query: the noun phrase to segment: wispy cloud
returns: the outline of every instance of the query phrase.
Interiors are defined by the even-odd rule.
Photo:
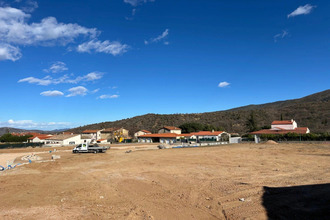
[[[58,61],[54,63],[48,68],[50,69],[44,69],[45,72],[57,73],[62,72],[68,70],[68,68],[67,68],[65,63],[60,61]]]
[[[166,39],[169,34],[169,29],[165,29],[165,31],[160,35],[154,38],[152,38],[149,40],[145,40],[144,42],[146,45],[152,43],[156,43],[165,39]],[[163,43],[167,45],[170,43],[167,41],[165,42]]]
[[[277,42],[279,40],[277,39],[282,39],[286,37],[286,35],[287,37],[289,33],[285,30],[283,30],[282,33],[276,34],[274,37],[274,42]]]
[[[99,89],[96,89],[90,92],[93,94],[96,93],[101,89],[97,88]]]
[[[219,87],[223,88],[228,86],[231,84],[225,81],[224,82],[220,82],[218,85],[218,87]]]
[[[94,39],[93,40],[86,42],[82,44],[78,45],[77,50],[79,52],[85,52],[89,53],[93,52],[102,53],[111,54],[114,56],[119,55],[124,53],[128,51],[129,46],[125,44],[121,44],[120,42],[115,41],[111,42],[107,40],[102,42]]]
[[[58,96],[63,96],[64,94],[63,92],[56,90],[52,90],[54,91],[45,91],[40,93],[40,95],[45,96],[55,97]]]
[[[28,0],[24,2],[26,3],[22,5],[24,6],[19,7],[25,12],[30,13],[32,12],[39,7],[37,2],[36,1]]]
[[[1,43],[0,41],[0,61],[3,60],[8,60],[15,61],[21,58],[22,55],[19,48],[5,43]]]
[[[78,86],[76,87],[70,88],[68,91],[71,93],[66,96],[67,97],[71,97],[76,96],[80,95],[78,96],[84,96],[86,95],[88,90],[84,87],[82,86]]]
[[[129,4],[134,7],[139,6],[137,5],[141,4],[149,2],[153,2],[156,0],[124,0],[125,3]]]
[[[311,13],[314,8],[315,8],[317,7],[309,4],[307,4],[303,6],[300,6],[295,10],[289,14],[288,15],[287,17],[290,18],[290,17],[294,17],[300,15],[306,15]]]
[[[56,82],[56,80],[53,80],[50,76],[46,76],[48,77],[45,77],[41,79],[33,77],[29,77],[25,78],[19,80],[18,83],[27,82],[31,84],[34,84],[46,86],[52,84],[58,84],[54,82]]]
[[[67,128],[71,126],[71,123],[67,122],[35,122],[32,120],[16,120],[10,119],[10,120],[2,122],[0,122],[0,127],[12,127],[26,129],[42,129],[51,130],[61,128]]]
[[[47,76],[43,78],[29,77],[21,79],[17,82],[20,83],[27,82],[27,83],[39,85],[46,86],[53,84],[57,84],[66,83],[76,84],[80,82],[89,82],[97,80],[102,78],[103,77],[103,73],[99,72],[92,72],[83,76],[79,76],[73,79],[72,79],[67,75],[57,78],[52,78],[51,76]]]
[[[97,98],[101,99],[110,99],[119,98],[119,95],[102,95]]]

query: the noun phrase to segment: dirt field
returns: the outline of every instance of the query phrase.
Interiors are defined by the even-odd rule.
[[[154,150],[137,150],[133,147],[132,153],[125,153],[126,149],[112,149],[103,154],[73,154],[67,149],[49,154],[49,149],[37,148],[39,149],[0,150],[0,155],[24,153],[35,151],[44,160],[50,160],[52,154],[60,155],[61,159],[45,162],[35,162],[9,170],[0,172],[0,219],[258,219],[277,218],[277,210],[287,208],[284,218],[298,215],[294,211],[301,211],[308,214],[309,210],[317,210],[316,216],[326,219],[326,214],[329,214],[330,152],[330,144],[283,144],[273,145],[238,144],[199,148]],[[320,203],[315,207],[311,204],[303,205],[300,196],[312,200]]]

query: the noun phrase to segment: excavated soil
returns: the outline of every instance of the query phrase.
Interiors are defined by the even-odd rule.
[[[313,198],[320,203],[311,215],[322,216],[329,214],[328,207],[330,172],[330,144],[280,144],[276,145],[246,144],[225,145],[212,147],[151,150],[137,150],[132,143],[132,152],[126,153],[127,147],[108,150],[105,154],[72,154],[68,149],[50,153],[45,149],[0,150],[1,156],[26,153],[27,155],[34,151],[47,162],[36,161],[13,169],[0,172],[0,219],[247,219],[290,218],[290,214],[297,217],[297,211],[308,212],[300,199],[294,197],[300,193],[310,192],[308,186],[313,186]],[[284,204],[287,216],[278,215],[282,201],[300,202],[290,210],[291,204]],[[61,159],[50,161],[52,154],[60,155]],[[293,194],[287,191],[294,187]]]

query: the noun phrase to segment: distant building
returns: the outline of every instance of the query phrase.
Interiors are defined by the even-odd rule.
[[[223,131],[201,131],[197,132],[190,133],[190,134],[196,136],[197,142],[204,141],[228,141],[230,136],[231,135]]]
[[[139,131],[135,133],[134,132],[134,136],[136,139],[139,135],[140,136],[148,134],[151,134],[152,132],[145,130],[141,130]]]
[[[166,133],[172,133],[181,134],[181,129],[173,126],[165,126],[161,128],[158,132],[159,134]]]
[[[150,134],[142,135],[138,137],[138,142],[143,143],[157,143],[172,144],[177,143],[180,139],[180,135],[175,133],[162,133],[158,134]]]
[[[64,145],[73,145],[80,144],[81,142],[81,135],[77,134],[73,135],[59,134],[61,135],[55,135],[51,137],[45,139],[45,144],[49,144]]]
[[[108,129],[104,129],[101,131],[101,135],[99,139],[105,139],[109,142],[110,141],[116,141],[121,142],[126,139],[130,138],[129,135],[129,131],[127,129],[121,128],[106,128]]]
[[[31,137],[27,139],[28,143],[45,143],[45,140],[50,137],[52,137],[52,135],[46,134],[36,134],[36,133]]]
[[[138,141],[141,143],[157,143],[172,144],[184,142],[184,143],[193,142],[197,142],[197,143],[214,141],[215,142],[221,142],[228,141],[230,136],[229,134],[223,131],[199,131],[201,132],[196,132],[187,134],[167,133],[149,134],[138,136]]]
[[[95,140],[95,141],[99,139],[101,139],[101,130],[85,130],[81,133],[84,135],[89,135],[91,140]]]
[[[255,141],[257,143],[261,142],[260,141],[260,136],[264,134],[289,134],[287,133],[303,134],[310,133],[310,131],[308,127],[297,127],[297,123],[292,119],[291,120],[273,121],[271,125],[271,129],[265,129],[249,133],[253,135],[254,135]]]

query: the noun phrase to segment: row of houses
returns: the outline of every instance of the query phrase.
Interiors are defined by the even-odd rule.
[[[154,134],[145,130],[139,131],[138,135],[139,134],[142,134],[137,136],[138,140],[138,142],[143,143],[155,143],[172,144],[185,142],[186,143],[196,142],[197,143],[204,141],[208,141],[221,142],[229,141],[231,135],[226,132],[222,131],[202,131],[190,133],[183,134],[181,133],[182,129],[172,126],[165,126],[160,129],[159,129],[158,133]]]
[[[153,133],[147,130],[141,130],[135,133],[134,136],[140,143],[161,143],[168,144],[196,142],[197,143],[205,141],[226,142],[232,143],[234,139],[230,137],[232,135],[224,131],[204,131],[194,132],[186,134],[182,134],[182,130],[180,128],[173,126],[164,126],[158,130],[158,133]],[[85,130],[80,134],[76,134],[65,132],[63,134],[55,135],[31,133],[34,137],[29,138],[28,142],[49,144],[68,145],[72,145],[87,142],[109,143],[112,142],[122,142],[131,138],[127,129],[121,128],[105,128],[107,129],[93,130]],[[265,129],[249,133],[253,135],[257,144],[260,140],[260,136],[264,134],[285,134],[290,133],[303,134],[310,133],[310,130],[306,127],[298,127],[296,122],[292,118],[291,120],[273,121],[270,129]]]
[[[80,134],[76,134],[68,132],[63,132],[62,134],[54,135],[48,134],[44,134],[32,133],[33,137],[28,138],[28,142],[33,143],[42,143],[52,145],[74,145],[83,143],[87,142],[108,143],[114,141],[121,142],[125,140],[130,138],[128,134],[128,130],[121,128],[106,128],[108,129],[94,130],[85,130]]]

